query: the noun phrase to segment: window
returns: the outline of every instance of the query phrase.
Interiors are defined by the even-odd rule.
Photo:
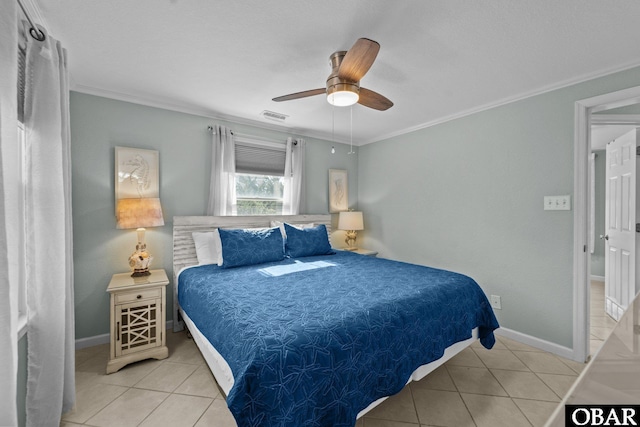
[[[15,202],[11,214],[12,218],[8,221],[14,223],[18,226],[6,231],[12,234],[8,237],[16,251],[10,254],[10,265],[16,267],[9,269],[11,283],[17,283],[18,303],[18,340],[26,333],[27,318],[26,248],[26,235],[25,222],[27,170],[26,129],[24,123],[24,106],[26,79],[26,45],[19,43],[18,48],[17,99],[17,115],[18,121],[17,146],[11,148],[11,157],[13,161],[8,172],[9,178],[16,190],[10,197]]]
[[[277,215],[282,214],[283,204],[285,157],[285,145],[280,143],[250,140],[236,137],[235,144],[236,166],[236,180],[235,184],[237,207],[237,215]]]
[[[18,121],[18,141],[20,156],[22,159],[22,164],[19,165],[19,174],[23,185],[21,190],[18,195],[18,210],[19,214],[18,235],[18,258],[19,264],[17,270],[18,278],[18,316],[19,338],[26,333],[27,313],[26,290],[26,281],[25,262],[26,258],[25,247],[25,232],[24,228],[25,198],[24,189],[26,166],[26,134],[24,124]]]
[[[277,215],[282,214],[283,201],[284,179],[282,176],[277,176],[250,174],[236,174],[236,183],[237,215]]]

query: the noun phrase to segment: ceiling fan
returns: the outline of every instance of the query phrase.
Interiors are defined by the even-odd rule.
[[[273,98],[277,102],[292,100],[322,94],[326,94],[329,103],[336,106],[348,106],[356,103],[378,110],[383,111],[393,106],[393,102],[378,93],[360,86],[360,81],[370,68],[375,60],[380,48],[379,43],[366,38],[359,38],[349,51],[336,51],[329,57],[332,70],[326,81],[326,88],[322,88],[304,91]]]

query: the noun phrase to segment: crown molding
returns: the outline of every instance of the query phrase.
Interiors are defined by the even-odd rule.
[[[227,115],[215,111],[186,104],[180,104],[164,99],[146,97],[118,92],[100,88],[73,83],[71,78],[72,90],[83,93],[157,108],[196,115],[216,120],[220,120],[242,125],[250,126],[266,130],[280,132],[285,134],[324,140],[330,142],[350,145],[350,141],[343,138],[333,136],[329,133],[309,131],[305,129],[295,128]],[[636,60],[621,66],[579,76],[537,89],[502,99],[414,126],[399,131],[388,133],[372,139],[361,141],[353,141],[353,146],[361,146],[397,137],[485,111],[581,83],[634,68],[640,67],[640,61]],[[32,0],[22,0],[31,2]]]
[[[640,66],[640,61],[636,60],[621,66],[603,70],[596,72],[582,75],[534,90],[525,92],[520,94],[476,107],[414,126],[400,131],[389,133],[373,139],[364,141],[359,145],[365,145],[389,139],[441,124],[481,112],[543,94],[598,78],[635,68]]]
[[[331,134],[322,132],[315,132],[303,129],[295,128],[227,115],[209,109],[196,107],[192,105],[181,103],[176,103],[165,99],[145,97],[137,95],[123,93],[95,87],[75,83],[74,79],[70,75],[71,90],[77,92],[146,106],[188,114],[196,115],[214,120],[219,120],[237,124],[249,126],[265,130],[278,132],[293,136],[311,138],[323,140],[334,143],[349,144],[349,142],[341,138],[333,138]],[[355,140],[353,145],[356,145]]]

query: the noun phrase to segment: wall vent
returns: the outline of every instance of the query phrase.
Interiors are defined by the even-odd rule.
[[[288,115],[267,110],[263,110],[260,115],[265,118],[271,120],[280,122],[284,122],[288,116]]]

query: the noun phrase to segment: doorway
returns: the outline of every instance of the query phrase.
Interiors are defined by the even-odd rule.
[[[624,280],[625,275],[613,274],[616,268],[622,267],[617,261],[622,262],[623,251],[615,251],[619,244],[618,239],[625,217],[613,218],[611,216],[620,215],[623,209],[628,210],[633,209],[633,223],[633,229],[626,233],[634,241],[632,250],[636,252],[635,243],[636,203],[631,206],[621,202],[622,193],[616,190],[615,182],[620,182],[613,175],[608,179],[609,167],[616,167],[608,152],[619,152],[613,147],[624,143],[633,133],[634,146],[635,142],[636,127],[640,125],[640,116],[627,115],[623,116],[608,115],[593,115],[591,127],[590,204],[590,271],[589,356],[593,356],[603,343],[617,323],[615,313],[610,313],[615,305],[610,303],[612,294],[618,290],[622,293],[622,288],[630,283]],[[640,268],[636,268],[635,257],[633,263],[624,270],[635,277],[634,271],[640,272]],[[622,121],[627,122],[637,121],[637,124],[618,124]],[[611,225],[621,228],[607,231]],[[634,150],[633,164],[638,162]],[[611,200],[607,196],[615,197],[615,203]],[[632,285],[635,290],[635,279]],[[605,219],[610,216],[610,222]]]
[[[590,255],[589,246],[590,182],[589,159],[591,151],[591,132],[592,114],[604,111],[640,103],[640,86],[582,100],[575,101],[574,138],[574,253],[573,344],[573,359],[580,362],[586,361],[589,354],[589,330],[590,326],[589,317],[590,295]]]

